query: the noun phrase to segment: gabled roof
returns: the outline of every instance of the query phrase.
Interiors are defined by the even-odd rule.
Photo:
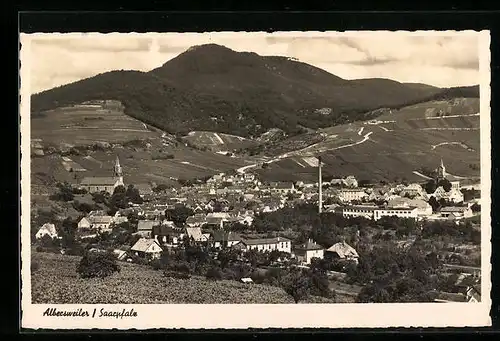
[[[276,244],[282,242],[290,242],[290,239],[283,237],[274,237],[276,238],[272,238],[252,239],[246,239],[241,241],[246,245],[259,245],[272,244]]]
[[[160,246],[154,239],[150,239],[142,238],[138,240],[131,249],[132,251],[136,251],[143,252],[147,251],[152,244],[157,244],[160,248]]]
[[[51,223],[46,223],[41,227],[40,227],[39,231],[43,231],[44,230],[50,233],[51,234],[57,234],[57,231],[55,225]]]
[[[337,253],[340,258],[358,258],[359,256],[356,250],[345,242],[340,242],[333,245],[325,251],[329,252],[333,252]]]
[[[201,241],[206,239],[204,235],[203,235],[200,227],[187,227],[186,229],[186,233],[189,238],[193,238],[196,241]]]
[[[440,210],[440,212],[459,213],[462,213],[467,210],[468,210],[468,207],[463,206],[465,207],[447,206],[449,207],[442,207]]]
[[[305,243],[297,246],[296,245],[295,249],[300,250],[307,250],[305,251],[312,250],[321,250],[324,248],[322,247],[311,240],[310,240]]]
[[[241,239],[241,237],[237,234],[233,232],[228,232],[217,230],[212,232],[212,237],[214,241],[220,241],[218,242],[225,241],[240,241]]]
[[[88,220],[93,224],[109,224],[113,222],[113,217],[107,215],[103,216],[95,215],[97,216],[92,216],[88,217]]]
[[[294,183],[292,182],[271,182],[270,185],[271,188],[276,189],[289,189],[293,187],[294,185]]]
[[[139,220],[138,223],[138,231],[141,231],[152,230],[154,226],[160,225],[160,223],[159,221],[147,220]]]

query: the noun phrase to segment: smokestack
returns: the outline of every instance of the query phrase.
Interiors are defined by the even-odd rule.
[[[318,187],[319,191],[318,204],[318,211],[320,215],[322,212],[322,160],[320,155],[318,158]]]

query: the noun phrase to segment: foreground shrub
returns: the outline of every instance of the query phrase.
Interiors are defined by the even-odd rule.
[[[116,259],[111,253],[106,253],[86,252],[77,267],[77,273],[83,278],[103,278],[109,276],[115,272],[119,272],[121,267],[116,263]]]
[[[191,278],[191,275],[187,273],[178,272],[174,271],[165,271],[164,274],[165,277],[173,278],[178,279],[187,279]]]
[[[206,276],[207,279],[216,281],[217,280],[221,280],[222,278],[222,273],[220,269],[215,267],[212,267],[207,271]]]

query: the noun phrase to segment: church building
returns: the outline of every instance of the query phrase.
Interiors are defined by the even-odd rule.
[[[452,186],[452,189],[459,190],[460,188],[460,182],[456,180],[450,179],[450,177],[446,172],[446,168],[444,164],[442,158],[439,166],[436,170],[436,183],[439,183],[440,180],[444,180],[445,179],[449,180]]]
[[[80,183],[80,188],[84,188],[86,190],[90,193],[100,192],[103,191],[112,194],[115,188],[119,186],[124,186],[122,170],[119,159],[117,155],[116,159],[112,177],[84,177]]]

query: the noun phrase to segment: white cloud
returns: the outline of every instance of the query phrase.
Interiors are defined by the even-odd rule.
[[[133,70],[148,71],[159,66],[194,45],[214,43],[226,46],[237,51],[249,51],[264,55],[281,55],[294,57],[306,63],[314,65],[343,78],[350,79],[379,77],[392,79],[403,82],[416,82],[445,87],[477,84],[479,76],[478,65],[478,49],[477,36],[469,34],[424,36],[376,32],[362,36],[322,34],[318,37],[308,38],[300,34],[289,34],[285,36],[274,34],[219,33],[203,34],[146,34],[140,35],[118,34],[77,34],[56,36],[52,35],[36,36],[32,37],[31,80],[31,92],[37,92],[112,70]]]

